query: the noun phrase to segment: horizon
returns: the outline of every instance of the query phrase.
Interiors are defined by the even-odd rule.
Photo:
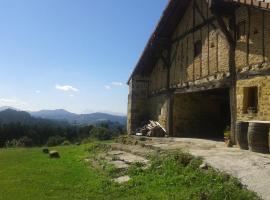
[[[85,115],[90,114],[101,113],[106,114],[118,116],[125,116],[126,118],[127,114],[123,113],[114,112],[102,110],[100,111],[90,111],[85,113],[81,113],[73,112],[69,110],[65,109],[49,109],[33,110],[27,110],[19,109],[15,107],[7,106],[0,106],[0,112],[7,110],[9,110],[22,111],[30,113],[32,113],[44,111],[61,111],[59,110],[66,112],[79,115],[87,114]]]
[[[7,2],[0,2],[0,22],[2,26],[0,33],[0,77],[2,81],[0,85],[0,106],[10,106],[22,110],[29,110],[33,111],[63,109],[75,113],[112,112],[126,115],[127,109],[128,87],[126,83],[158,21],[167,3],[167,0],[150,0],[146,2],[142,0],[134,1],[117,0],[112,2],[104,0],[94,1],[79,0],[75,2],[71,0],[47,1],[39,1],[27,0],[23,2],[18,0],[11,0]]]

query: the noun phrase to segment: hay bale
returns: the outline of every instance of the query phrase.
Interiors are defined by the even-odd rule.
[[[50,151],[49,154],[50,158],[60,158],[60,156],[59,152],[54,150],[55,151]]]
[[[49,149],[47,148],[43,148],[42,151],[43,153],[48,154],[49,153]]]

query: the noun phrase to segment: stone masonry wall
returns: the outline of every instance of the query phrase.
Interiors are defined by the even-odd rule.
[[[250,120],[261,120],[270,121],[270,76],[264,76],[260,77],[257,77],[249,79],[237,81],[237,120],[241,121]],[[252,87],[257,85],[258,89],[258,112],[254,114],[248,114],[243,110],[244,106],[244,88],[247,87]]]
[[[240,23],[244,23],[245,29],[245,34],[241,38],[237,40],[236,47],[236,67],[239,72],[244,68],[249,67],[256,64],[260,64],[264,62],[270,62],[270,14],[261,10],[252,9],[247,7],[241,6],[243,7],[238,8],[236,12],[236,26]]]
[[[160,96],[152,97],[150,98],[148,104],[148,110],[150,114],[149,119],[151,120],[158,121],[163,127],[163,128],[167,129],[167,125],[168,103],[168,99],[166,95],[158,95]]]
[[[170,86],[171,88],[175,88],[184,86],[188,83],[193,82],[197,83],[197,80],[201,80],[210,76],[214,76],[218,74],[225,74],[222,76],[226,76],[229,70],[228,66],[229,64],[229,45],[224,35],[220,29],[216,20],[213,20],[212,23],[203,26],[192,33],[186,35],[180,39],[177,38],[193,28],[200,25],[204,22],[203,17],[210,20],[213,16],[205,0],[193,0],[196,2],[197,6],[201,13],[196,8],[194,10],[193,1],[191,1],[182,19],[176,29],[172,37],[173,44],[172,45],[171,51]],[[202,41],[202,53],[195,57],[194,54],[194,46],[197,41]],[[226,24],[228,24],[228,20],[224,18]]]
[[[149,79],[145,77],[137,76],[135,76],[130,80],[129,85],[128,106],[127,126],[127,130],[129,134],[134,134],[136,129],[141,126],[141,123],[147,119],[148,119],[147,100],[148,96],[149,84]]]

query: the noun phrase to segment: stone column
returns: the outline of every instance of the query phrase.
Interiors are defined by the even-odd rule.
[[[147,105],[149,86],[149,78],[137,75],[133,77],[132,77],[130,81],[129,80],[129,85],[128,106],[127,127],[128,134],[135,134],[137,128],[141,127],[143,122],[148,119],[148,110]]]

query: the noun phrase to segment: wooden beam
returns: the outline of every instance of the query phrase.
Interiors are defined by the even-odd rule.
[[[193,59],[192,57],[193,63],[192,61],[193,69],[193,81],[195,81],[195,57],[194,52],[195,36],[194,34],[195,30],[192,34],[192,38],[193,42],[192,41],[193,47]],[[193,0],[193,29],[194,29],[196,25],[196,21],[195,8],[196,0]]]
[[[217,21],[219,25],[221,30],[224,34],[227,40],[230,44],[233,44],[234,43],[234,39],[233,37],[227,28],[227,27],[222,17],[223,16],[218,15],[220,14],[215,13]]]
[[[247,42],[247,49],[246,60],[248,66],[249,64],[249,60],[250,46],[249,42],[250,40],[250,33],[251,19],[251,12],[249,7],[247,7],[248,17],[248,26],[247,39],[246,44]]]
[[[206,22],[207,20],[198,6],[196,2],[194,4],[195,9],[199,14],[203,20],[203,22]],[[217,29],[216,25],[211,21],[208,23],[215,29]]]
[[[265,11],[262,11],[262,44],[263,58],[263,62],[265,62]]]
[[[181,35],[177,37],[173,40],[172,39],[172,43],[174,43],[180,40],[185,38],[187,35],[191,34],[196,31],[200,29],[205,26],[211,22],[215,21],[216,19],[216,17],[212,17],[206,20],[206,21],[202,23],[187,31]]]

